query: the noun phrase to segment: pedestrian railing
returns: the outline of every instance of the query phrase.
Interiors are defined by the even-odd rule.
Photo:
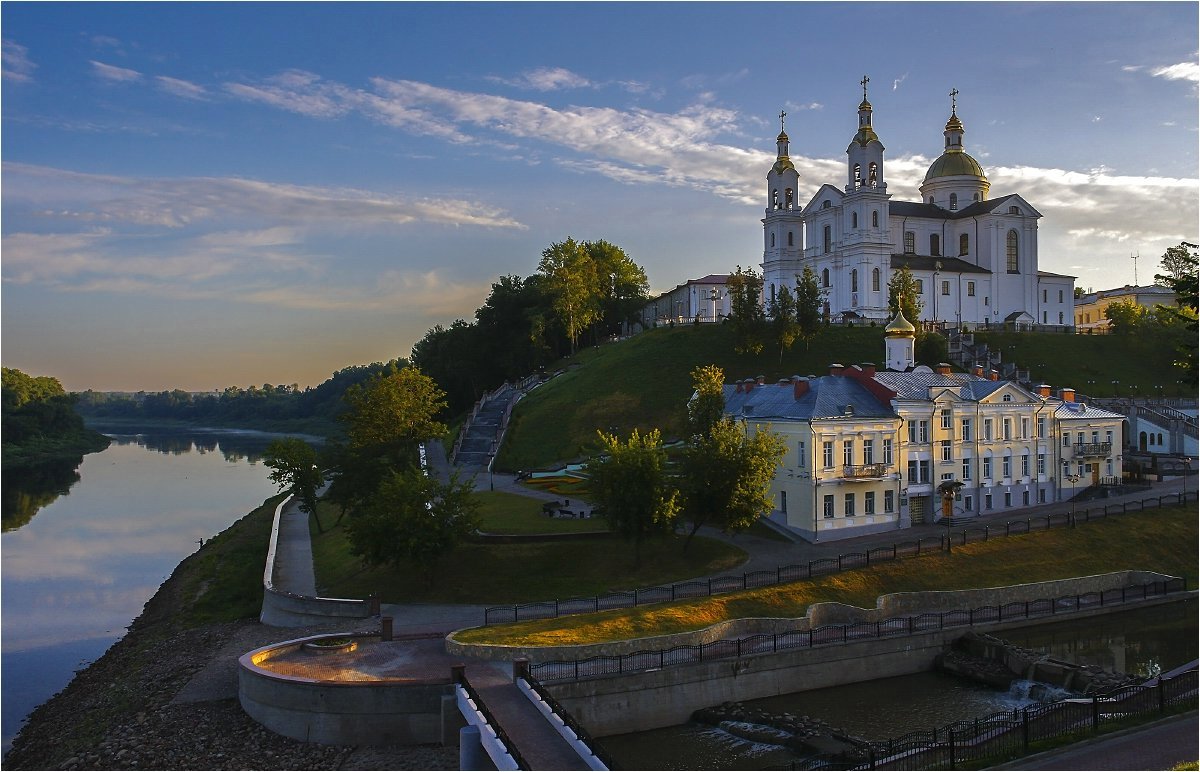
[[[914,635],[951,628],[1055,616],[1105,606],[1113,606],[1186,591],[1186,581],[1180,577],[1101,591],[966,609],[889,618],[873,622],[833,625],[713,641],[705,644],[681,645],[666,649],[646,650],[620,655],[600,656],[579,660],[561,660],[536,663],[529,666],[530,673],[542,682],[574,681],[700,663],[708,661],[774,653],[865,640]]]
[[[1149,498],[989,524],[950,529],[942,536],[931,536],[770,569],[609,593],[597,596],[569,598],[485,608],[484,625],[502,624],[594,612],[715,595],[797,581],[840,572],[868,567],[873,564],[946,551],[954,546],[1008,536],[1102,520],[1110,516],[1161,506],[1196,501],[1196,492],[1184,492]]]

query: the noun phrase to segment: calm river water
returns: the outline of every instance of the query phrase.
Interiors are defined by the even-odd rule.
[[[1032,703],[1024,695],[998,692],[984,686],[939,673],[929,672],[745,702],[776,713],[786,712],[814,717],[865,739],[884,740],[919,729],[933,729],[961,719],[983,716]],[[1050,653],[1058,659],[1146,676],[1166,672],[1197,659],[1197,602],[1192,601],[1082,620],[996,633],[1010,642]],[[717,728],[691,723],[680,726],[603,738],[604,747],[621,767],[650,770],[663,769],[725,770],[785,767],[797,758],[786,748],[742,740]]]
[[[0,537],[0,567],[2,598],[0,706],[4,747],[6,751],[30,711],[64,687],[77,671],[100,656],[123,632],[181,560],[198,549],[198,540],[211,538],[277,491],[258,457],[275,435],[254,432],[116,434],[108,450],[85,456],[80,466],[4,476],[3,485],[3,533]]]

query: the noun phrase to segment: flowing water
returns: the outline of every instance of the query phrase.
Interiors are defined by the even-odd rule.
[[[257,458],[274,436],[257,432],[115,434],[109,449],[83,457],[82,463],[6,474],[3,481],[3,534],[0,540],[2,607],[0,642],[2,729],[5,750],[32,709],[64,687],[77,671],[100,656],[124,631],[180,560],[277,491]]]

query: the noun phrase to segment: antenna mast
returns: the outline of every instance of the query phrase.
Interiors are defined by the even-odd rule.
[[[1138,286],[1137,271],[1137,261],[1140,256],[1140,250],[1139,252],[1131,254],[1131,258],[1134,262],[1134,286]]]

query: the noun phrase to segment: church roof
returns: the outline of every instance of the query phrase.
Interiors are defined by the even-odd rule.
[[[980,164],[970,155],[960,150],[951,150],[944,153],[932,163],[924,179],[925,183],[940,177],[961,176],[972,176],[986,179],[986,176]]]
[[[1007,200],[1008,196],[971,203],[970,205],[958,210],[947,210],[933,204],[919,202],[899,201],[890,202],[889,211],[891,215],[903,217],[915,217],[932,219],[955,220],[989,213],[1000,207]]]
[[[910,254],[892,254],[890,263],[890,267],[895,269],[903,267],[918,271],[932,271],[937,270],[948,273],[969,273],[990,274],[988,270],[975,265],[956,257],[929,256]],[[941,268],[936,267],[936,263],[941,263]]]

